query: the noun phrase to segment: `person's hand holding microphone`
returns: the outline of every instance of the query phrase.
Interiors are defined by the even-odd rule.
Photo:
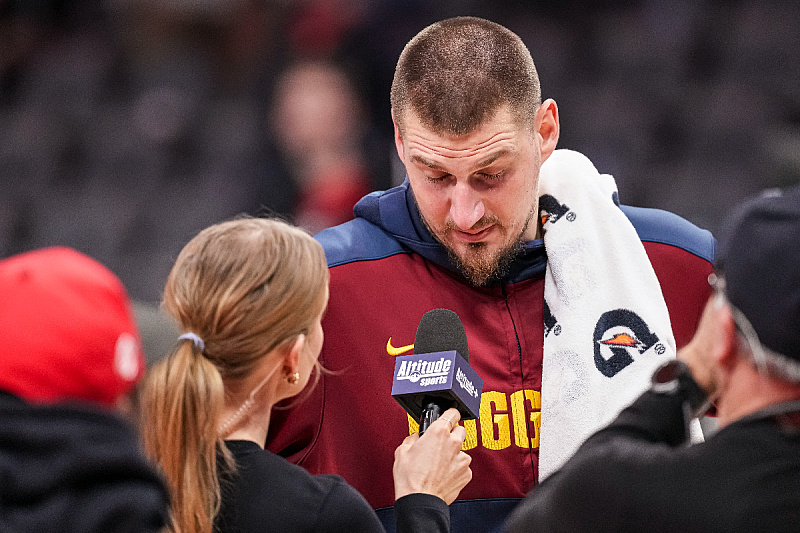
[[[395,499],[414,493],[423,493],[435,495],[444,500],[448,505],[454,501],[460,492],[472,478],[472,472],[470,468],[471,457],[461,450],[467,431],[458,424],[461,415],[457,409],[451,407],[443,415],[433,422],[423,436],[415,433],[407,437],[396,450],[393,470],[395,491]]]

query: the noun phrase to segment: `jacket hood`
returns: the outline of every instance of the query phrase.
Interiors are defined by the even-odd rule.
[[[412,251],[449,270],[460,275],[459,267],[452,261],[446,248],[433,237],[423,224],[420,213],[407,177],[402,184],[389,190],[373,192],[361,199],[354,207],[354,213],[357,218],[362,218],[375,225]],[[510,266],[506,274],[496,281],[502,284],[514,283],[544,272],[546,264],[546,258],[543,239],[537,239],[525,243],[521,252]]]
[[[13,395],[0,391],[0,531],[30,532],[51,531],[92,532],[135,531],[140,532],[159,531],[168,521],[169,498],[161,478],[140,452],[137,436],[132,427],[113,414],[93,408],[63,404],[53,405],[32,405]]]

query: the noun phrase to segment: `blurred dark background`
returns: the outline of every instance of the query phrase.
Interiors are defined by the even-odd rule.
[[[201,228],[240,213],[279,213],[313,231],[349,219],[353,202],[371,189],[391,187],[404,175],[394,153],[388,96],[394,65],[404,44],[429,22],[455,15],[479,15],[502,23],[520,35],[531,50],[542,81],[543,95],[558,102],[562,121],[561,147],[579,150],[591,158],[600,171],[615,175],[623,203],[667,209],[715,232],[725,213],[739,200],[764,188],[789,185],[800,180],[800,2],[680,0],[663,1],[377,0],[0,0],[0,257],[57,243],[72,246],[102,261],[122,278],[133,298],[145,305],[158,303],[169,268],[182,246]]]

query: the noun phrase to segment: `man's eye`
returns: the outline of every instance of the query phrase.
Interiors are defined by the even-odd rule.
[[[449,174],[442,174],[444,175],[435,176],[427,175],[425,176],[428,181],[432,183],[440,183],[444,181],[445,179],[449,177]]]
[[[481,174],[482,177],[488,180],[492,180],[500,178],[503,174],[503,170],[499,172],[494,174],[482,173]]]

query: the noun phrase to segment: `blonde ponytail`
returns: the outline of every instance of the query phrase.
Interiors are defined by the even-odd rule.
[[[146,454],[161,467],[172,496],[172,525],[170,530],[176,533],[211,533],[214,519],[220,508],[220,487],[217,471],[217,452],[221,450],[230,468],[233,462],[216,430],[224,404],[224,393],[222,377],[217,369],[190,340],[180,342],[170,356],[156,364],[145,377],[141,395],[141,432]]]

